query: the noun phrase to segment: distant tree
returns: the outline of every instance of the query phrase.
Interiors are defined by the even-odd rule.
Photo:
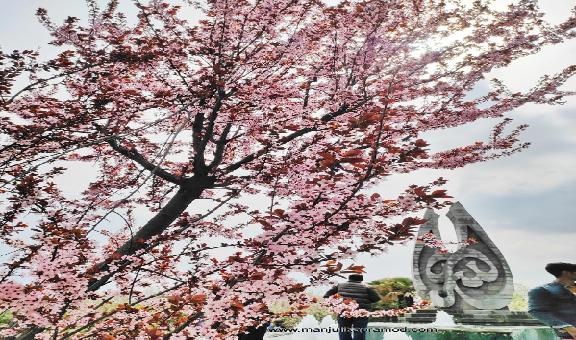
[[[517,139],[524,126],[504,132],[506,121],[497,125],[488,140],[433,153],[421,133],[467,124],[482,118],[498,117],[526,103],[560,103],[566,93],[559,87],[576,72],[574,65],[541,79],[529,91],[512,93],[496,80],[489,92],[474,99],[466,96],[489,71],[574,36],[575,16],[556,26],[544,21],[535,1],[523,0],[503,11],[492,8],[489,1],[431,0],[389,0],[345,1],[331,7],[318,0],[231,0],[182,1],[187,9],[198,9],[204,17],[198,22],[182,15],[172,2],[133,0],[137,16],[134,25],[117,8],[119,0],[111,0],[101,9],[96,0],[87,0],[91,15],[86,23],[73,16],[56,25],[42,8],[37,13],[61,52],[48,60],[29,50],[0,52],[0,191],[0,243],[11,252],[0,268],[0,302],[13,313],[15,325],[6,333],[26,332],[23,338],[151,338],[187,338],[231,339],[264,325],[273,317],[265,302],[274,297],[287,298],[295,307],[310,304],[306,286],[292,278],[291,272],[307,273],[310,285],[327,285],[343,269],[361,272],[361,266],[343,267],[343,262],[361,253],[378,254],[395,242],[409,239],[421,219],[409,216],[425,207],[441,208],[449,197],[441,187],[446,180],[411,185],[399,196],[372,194],[369,190],[392,175],[425,168],[450,169],[510,154],[527,146]],[[82,161],[94,168],[95,178],[86,173],[75,194],[63,192],[59,176]],[[125,300],[111,311],[103,311],[98,306],[115,297]],[[214,250],[229,250],[230,256],[215,256]],[[262,200],[257,209],[247,203]],[[403,222],[390,222],[401,215]]]
[[[400,306],[398,302],[400,296],[402,296],[407,293],[414,294],[414,288],[411,279],[403,277],[398,277],[394,278],[387,278],[369,282],[369,285],[375,288],[383,299],[373,305],[373,309],[377,310],[384,309],[388,309],[401,308],[406,306]]]
[[[9,324],[13,317],[11,312],[9,311],[5,311],[1,313],[0,314],[0,328],[6,327],[7,324]]]
[[[526,286],[519,284],[514,284],[514,292],[512,298],[512,300],[508,306],[509,309],[513,311],[528,311],[528,299],[527,297],[528,293],[528,289]]]
[[[275,325],[287,328],[293,328],[299,324],[303,316],[308,315],[312,315],[319,323],[325,316],[332,316],[333,320],[338,316],[330,310],[327,306],[322,305],[320,296],[316,297],[318,301],[311,304],[306,308],[300,310],[301,314],[298,316],[282,316],[273,321]],[[277,315],[290,314],[289,311],[295,307],[286,300],[276,300],[268,304],[271,311]]]

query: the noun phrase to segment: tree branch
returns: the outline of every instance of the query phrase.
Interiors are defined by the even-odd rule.
[[[232,172],[238,169],[243,165],[250,162],[266,153],[272,148],[268,145],[254,153],[249,155],[245,157],[239,161],[224,168],[224,172]],[[315,127],[306,127],[296,131],[284,137],[279,139],[276,143],[280,145],[285,144],[293,140],[310,132],[317,131],[319,127],[313,126]],[[320,118],[321,122],[325,123],[330,121],[335,118],[349,111],[349,107],[347,104],[343,104],[337,111],[332,112],[325,115]],[[354,109],[366,103],[363,101],[359,104],[355,105]]]
[[[117,138],[112,137],[106,139],[106,142],[116,151],[122,155],[134,161],[143,167],[159,177],[167,181],[179,185],[183,183],[181,178],[170,173],[164,169],[159,166],[154,164],[149,161],[141,154],[134,148],[130,149],[124,147],[120,145]]]

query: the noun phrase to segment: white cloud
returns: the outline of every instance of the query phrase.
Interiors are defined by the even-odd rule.
[[[506,166],[496,167],[495,171],[489,171],[488,167],[482,166],[475,166],[467,169],[459,180],[460,186],[459,191],[471,195],[481,195],[486,194],[503,196],[504,195],[534,193],[546,191],[559,188],[568,183],[576,181],[576,158],[573,153],[554,153],[552,154],[528,158],[521,162],[516,162],[510,161],[506,162]]]
[[[576,232],[570,233],[546,233],[545,225],[542,230],[536,231],[529,231],[505,229],[497,230],[487,230],[489,235],[495,242],[507,260],[515,277],[514,278],[515,282],[527,285],[529,287],[546,282],[552,281],[553,277],[544,271],[544,267],[547,263],[556,262],[570,262],[575,263],[576,259],[572,240],[576,240]]]

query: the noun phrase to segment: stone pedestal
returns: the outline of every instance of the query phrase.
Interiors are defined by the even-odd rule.
[[[465,310],[458,312],[452,312],[452,315],[456,324],[491,326],[539,326],[543,324],[535,319],[527,312],[500,310],[492,311],[484,310]],[[436,319],[437,310],[434,309],[430,310],[419,310],[413,313],[410,313],[398,318],[398,322],[411,323],[433,323]]]

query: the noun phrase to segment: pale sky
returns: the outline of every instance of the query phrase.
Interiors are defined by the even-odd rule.
[[[555,261],[576,262],[576,222],[573,214],[576,198],[576,98],[568,98],[563,106],[530,105],[511,112],[507,117],[514,118],[514,125],[529,124],[530,128],[522,135],[522,140],[531,142],[532,146],[520,154],[451,171],[436,171],[426,170],[392,178],[378,187],[380,193],[391,196],[412,183],[424,184],[440,176],[450,179],[446,187],[455,199],[461,202],[482,226],[507,259],[514,275],[514,280],[529,287],[552,279],[543,269],[546,263]],[[70,15],[84,17],[86,12],[84,0],[3,0],[0,16],[0,45],[3,50],[40,48],[41,52],[52,53],[51,47],[47,46],[48,36],[34,16],[35,8],[45,7],[58,20]],[[509,67],[492,72],[487,78],[499,77],[513,90],[524,90],[532,86],[542,74],[558,72],[573,61],[576,54],[576,40],[560,46],[545,48],[537,55],[522,58]],[[392,247],[388,253],[377,257],[359,256],[357,263],[367,266],[366,281],[393,276],[411,276],[411,255],[413,243]],[[436,150],[487,138],[491,128],[499,120],[483,120],[471,126],[448,130],[426,136]],[[567,18],[576,1],[561,0],[539,2],[549,21],[558,22]],[[455,239],[451,225],[447,218],[441,216],[440,229],[449,241]],[[575,90],[576,80],[571,79],[565,87]],[[314,291],[321,292],[326,287],[319,287]],[[70,177],[68,183],[76,181]]]

